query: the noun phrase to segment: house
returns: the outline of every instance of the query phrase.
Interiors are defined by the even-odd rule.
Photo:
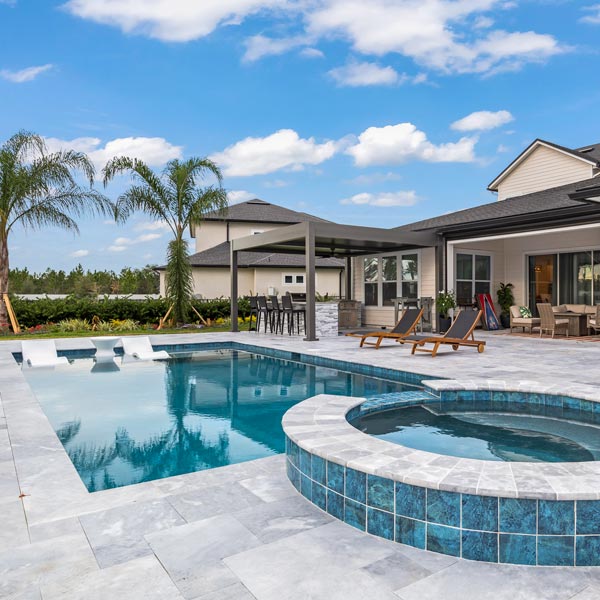
[[[459,305],[473,305],[475,294],[491,292],[493,299],[500,282],[513,282],[516,302],[536,310],[536,303],[541,301],[555,304],[600,304],[600,144],[572,149],[537,138],[489,184],[488,189],[497,195],[497,201],[395,228],[400,238],[404,232],[432,232],[438,237],[438,248],[420,248],[410,251],[372,255],[354,259],[353,272],[353,295],[364,304],[363,322],[372,325],[391,325],[393,321],[393,297],[434,297],[440,289],[455,290]]]
[[[191,227],[191,234],[195,241],[195,253],[190,256],[195,296],[205,298],[229,297],[230,293],[230,243],[233,239],[263,233],[274,229],[307,221],[328,222],[323,219],[306,213],[296,211],[258,199],[232,205],[222,212],[212,212],[204,216],[201,222]],[[261,294],[283,294],[287,292],[305,293],[305,260],[303,255],[257,252],[241,252],[238,259],[240,295]],[[320,295],[340,296],[344,286],[344,262],[335,258],[317,258],[316,263],[316,290]],[[160,293],[165,294],[165,269],[160,267]]]

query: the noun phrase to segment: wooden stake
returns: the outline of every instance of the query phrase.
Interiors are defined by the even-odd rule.
[[[167,320],[173,308],[173,305],[171,305],[168,310],[164,317],[160,319],[159,324],[157,330],[161,330],[163,326]]]
[[[18,322],[9,298],[8,294],[4,293],[3,296],[3,300],[6,306],[9,317],[11,324],[14,333],[17,334],[21,333],[21,329]]]
[[[206,326],[209,326],[209,324],[195,308],[193,305],[191,307],[193,311],[198,317],[201,323]]]

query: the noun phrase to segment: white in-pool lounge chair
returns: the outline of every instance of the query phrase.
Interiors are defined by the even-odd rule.
[[[148,336],[138,336],[134,337],[122,337],[122,343],[125,357],[133,357],[134,359],[145,360],[169,359],[170,355],[165,351],[154,351]]]
[[[21,342],[21,346],[23,359],[23,366],[32,367],[52,367],[58,365],[70,363],[66,357],[58,357],[55,342],[52,340],[32,340]]]

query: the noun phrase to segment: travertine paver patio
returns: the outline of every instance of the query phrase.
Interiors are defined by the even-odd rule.
[[[0,347],[0,597],[27,599],[161,598],[246,599],[364,598],[417,600],[432,598],[589,599],[600,598],[600,569],[524,567],[475,563],[413,549],[372,537],[333,519],[299,496],[286,478],[282,456],[90,494],[83,486],[9,352],[20,349],[17,342],[1,342]],[[411,357],[407,349],[393,344],[379,350],[359,349],[356,340],[345,337],[304,343],[302,339],[241,333],[162,336],[155,343],[233,340],[250,343],[463,380],[492,379],[554,387],[588,395],[600,394],[600,345],[558,340],[536,340],[487,335],[488,347],[483,355],[467,350],[443,352],[435,360],[426,355]],[[58,340],[57,345],[63,348],[89,347],[87,340]]]

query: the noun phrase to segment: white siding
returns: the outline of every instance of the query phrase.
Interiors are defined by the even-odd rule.
[[[498,187],[498,200],[540,191],[584,180],[594,176],[592,165],[554,149],[539,145],[526,159],[501,181]]]
[[[207,249],[227,241],[227,223],[221,222],[206,221],[195,227],[195,252],[200,252]],[[268,231],[280,227],[273,224],[268,224],[257,222],[246,222],[242,223],[232,222],[229,225],[229,240],[235,239],[251,235],[256,231]]]

